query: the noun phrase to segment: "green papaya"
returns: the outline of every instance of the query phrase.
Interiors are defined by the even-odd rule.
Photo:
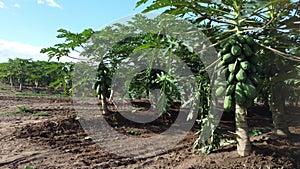
[[[237,76],[235,76],[238,81],[245,81],[247,79],[247,75],[245,71],[242,69],[240,69],[236,75]]]
[[[237,37],[238,41],[242,44],[246,43],[246,41],[244,37],[242,35],[238,34]]]
[[[235,79],[235,74],[234,73],[230,73],[227,80],[229,84],[233,84]]]
[[[221,96],[225,94],[225,88],[223,86],[219,86],[216,90],[216,95],[217,97]]]
[[[253,38],[249,37],[251,36],[245,35],[243,36],[246,42],[249,46],[254,46],[255,44],[255,40],[254,42]]]
[[[231,54],[235,56],[239,56],[240,55],[242,51],[241,47],[237,45],[233,45],[231,48]]]
[[[221,73],[221,77],[223,75],[226,77],[228,77],[230,72],[229,73],[229,68],[227,67],[223,69],[222,69]]]
[[[235,91],[236,90],[243,90],[243,87],[241,82],[238,82],[236,85]]]
[[[236,90],[235,93],[235,99],[236,103],[240,105],[244,105],[246,101],[246,98],[244,92],[241,90]]]
[[[244,61],[245,60],[245,56],[242,52],[237,58],[238,61]]]
[[[234,61],[235,57],[230,53],[226,53],[228,54],[223,55],[223,61],[226,63],[232,63],[230,62]]]
[[[222,68],[223,66],[223,61],[219,61],[217,65],[217,68]]]
[[[219,57],[217,58],[222,58],[223,54],[224,55],[220,50],[217,55]]]
[[[225,82],[220,82],[216,83],[216,85],[221,86],[223,86],[225,89],[224,85],[225,86],[228,84]]]
[[[232,96],[225,96],[224,101],[224,110],[227,111],[231,111],[233,109],[234,105],[232,98]]]
[[[245,70],[249,70],[251,65],[250,66],[250,62],[246,61],[244,61],[240,63],[242,69]]]
[[[254,99],[255,98],[257,94],[255,86],[247,84],[244,84],[244,90],[245,88],[244,92],[246,96],[247,97],[251,99]]]
[[[237,39],[233,38],[228,40],[228,44],[235,45],[236,44],[236,40]]]
[[[253,51],[252,50],[247,44],[243,44],[243,51],[246,57],[251,57],[253,55]]]
[[[226,90],[225,93],[226,97],[227,96],[231,95],[234,91],[235,89],[235,85],[229,85]]]
[[[260,84],[261,80],[259,76],[256,74],[252,74],[250,77],[251,82],[255,85],[256,85],[256,86]]]
[[[231,45],[232,46],[230,43],[226,43],[223,48],[223,51],[227,53],[229,53],[231,49]],[[224,54],[225,54],[225,53],[224,52]]]
[[[229,72],[234,73],[238,70],[238,65],[236,63],[232,63],[228,65],[228,68]]]

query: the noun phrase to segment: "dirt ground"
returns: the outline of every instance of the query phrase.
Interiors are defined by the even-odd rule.
[[[232,144],[219,148],[216,152],[206,155],[193,150],[193,144],[196,138],[195,133],[199,129],[196,125],[183,140],[174,148],[162,154],[146,158],[135,158],[121,157],[106,151],[97,144],[87,138],[87,135],[76,118],[76,113],[73,107],[72,100],[67,98],[62,98],[18,96],[10,94],[5,94],[0,92],[0,168],[22,168],[29,166],[40,169],[59,168],[165,168],[191,169],[198,168],[293,168],[295,169],[300,168],[300,107],[287,107],[287,119],[291,136],[287,138],[281,138],[272,134],[272,122],[271,115],[265,107],[257,106],[249,110],[249,125],[251,128],[264,129],[264,133],[258,136],[251,137],[251,142],[253,146],[253,151],[251,155],[247,157],[239,157],[235,151],[236,146]],[[29,113],[21,113],[13,115],[6,115],[5,113],[16,110],[20,106],[25,106],[34,112],[47,112],[50,116],[33,116]],[[133,137],[141,137],[150,136],[160,131],[155,131],[156,123],[152,123],[137,130],[142,134]],[[221,122],[222,129],[225,131],[229,130],[234,131],[233,115],[228,113],[224,117]],[[135,130],[134,126],[128,124],[124,121],[118,123],[114,128],[125,134],[127,130]],[[172,122],[172,116],[171,119],[163,119],[165,123]]]

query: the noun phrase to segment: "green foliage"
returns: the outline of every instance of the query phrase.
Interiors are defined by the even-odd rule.
[[[16,84],[24,86],[34,86],[35,89],[38,89],[40,87],[47,87],[52,88],[56,90],[63,90],[66,94],[70,94],[69,90],[71,89],[71,74],[73,70],[74,64],[72,63],[47,62],[45,61],[34,61],[27,59],[22,59],[16,58],[15,60],[11,59],[7,62],[4,63],[0,63],[0,79],[3,83],[12,85],[13,88]]]
[[[33,113],[32,116],[38,116],[36,117],[45,116],[49,116],[49,113],[41,111],[42,112]]]
[[[76,48],[84,48],[83,44],[87,42],[88,39],[90,39],[94,32],[92,29],[85,29],[83,32],[79,33],[73,33],[67,30],[63,29],[60,29],[56,32],[60,33],[57,36],[57,38],[61,39],[65,39],[64,43],[56,44],[52,47],[46,48],[41,49],[40,53],[45,53],[49,56],[49,60],[50,60],[55,57],[58,61],[61,57],[67,57],[74,58],[70,56],[69,57],[70,52],[76,50],[78,49]]]
[[[24,169],[36,169],[34,168],[29,166],[25,166]]]
[[[25,106],[19,106],[15,111],[9,112],[4,113],[7,115],[13,115],[25,113],[33,113],[33,110],[30,109]]]
[[[135,135],[136,136],[141,135],[141,133],[137,131],[132,130],[128,130],[125,132],[131,135]]]
[[[260,136],[265,133],[270,132],[269,130],[264,128],[265,129],[261,129],[253,128],[249,131],[249,137],[253,137]]]

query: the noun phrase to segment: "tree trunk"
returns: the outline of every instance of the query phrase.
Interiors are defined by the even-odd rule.
[[[39,82],[37,81],[33,82],[35,83],[35,88],[38,89]]]
[[[240,156],[246,156],[250,155],[251,151],[251,146],[248,133],[248,126],[246,118],[247,114],[247,112],[246,108],[237,104],[236,105],[235,112],[236,130],[236,135],[238,144],[237,145],[237,151]]]
[[[271,90],[270,104],[269,104],[272,115],[274,127],[274,133],[280,136],[287,137],[290,133],[288,129],[288,126],[286,122],[284,112],[285,104],[284,91],[281,86],[277,85],[278,86],[273,86]]]
[[[11,76],[9,79],[10,79],[10,84],[12,90],[14,88],[13,84],[13,80]]]
[[[104,93],[105,92],[102,92],[101,96],[101,100],[102,112],[103,110],[102,114],[105,115],[109,113],[107,101],[107,99]]]
[[[21,82],[20,81],[19,87],[19,91],[22,91],[23,87],[23,83]]]
[[[112,88],[109,99],[108,101],[111,102],[113,101],[114,94],[114,90]]]

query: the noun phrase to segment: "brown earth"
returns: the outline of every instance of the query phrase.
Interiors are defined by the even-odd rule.
[[[196,139],[195,132],[199,130],[197,124],[188,134],[176,147],[162,154],[146,158],[135,158],[121,157],[106,151],[97,144],[89,139],[76,118],[76,114],[71,99],[63,98],[39,97],[17,96],[10,94],[1,94],[0,90],[0,168],[22,168],[29,166],[36,168],[128,168],[176,168],[180,169],[207,168],[293,168],[300,168],[300,107],[287,107],[287,118],[291,135],[287,138],[278,137],[272,134],[272,121],[271,116],[265,107],[260,106],[256,106],[249,111],[249,126],[265,132],[259,136],[251,137],[251,141],[253,146],[253,151],[251,155],[247,157],[239,157],[235,151],[236,147],[234,144],[227,145],[208,155],[193,150],[193,143]],[[139,131],[140,135],[135,137],[148,137],[160,132],[170,125],[177,116],[165,117],[154,123],[150,123],[141,127],[137,127],[131,123],[114,114],[107,116],[111,123],[119,122],[113,127],[120,132],[126,134],[126,131],[131,130]],[[228,135],[228,130],[234,131],[233,115],[227,112],[221,122],[222,130]],[[21,113],[13,115],[7,115],[4,113],[16,110],[20,106],[25,106],[34,112],[28,113]],[[49,113],[49,116],[34,117],[30,114],[41,111]],[[136,103],[144,105],[148,103],[141,101]],[[159,122],[168,125],[161,126]]]

